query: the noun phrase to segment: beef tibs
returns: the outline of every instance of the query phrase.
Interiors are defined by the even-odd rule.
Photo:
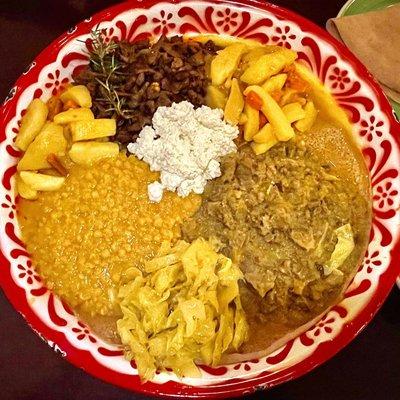
[[[107,43],[103,42],[94,43],[90,55],[90,63],[75,79],[76,84],[85,84],[90,90],[93,100],[92,110],[97,118],[116,118],[118,127],[117,132],[113,139],[123,144],[135,141],[143,126],[151,123],[151,119],[156,109],[160,106],[169,106],[174,102],[187,100],[196,106],[201,106],[204,102],[208,81],[206,70],[211,55],[215,53],[217,49],[211,41],[204,44],[199,43],[176,36],[168,38],[163,36],[153,45],[148,39],[130,43],[124,41]],[[102,41],[102,36],[100,35],[93,40]]]

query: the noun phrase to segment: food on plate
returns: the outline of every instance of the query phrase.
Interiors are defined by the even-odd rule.
[[[206,102],[209,107],[214,108],[225,109],[225,106],[227,101],[227,97],[221,90],[214,86],[209,85],[207,89]]]
[[[40,173],[31,171],[22,171],[19,175],[22,181],[29,187],[34,190],[39,191],[54,191],[60,189],[66,179],[63,177],[59,177]]]
[[[22,119],[21,124],[19,131],[18,137],[16,139],[15,144],[20,150],[25,151],[29,145],[40,131],[43,127],[46,121],[48,110],[45,104],[39,99],[34,99],[30,104],[27,109],[26,113]]]
[[[284,67],[291,65],[297,59],[297,53],[291,50],[284,48],[278,48],[275,52],[263,55],[259,59],[248,66],[240,77],[241,81],[245,82],[246,84],[253,85],[264,82],[272,76],[282,71]]]
[[[286,141],[290,139],[294,136],[294,131],[290,123],[286,117],[282,109],[278,104],[262,87],[258,86],[249,86],[244,93],[246,96],[252,94],[259,97],[258,98],[261,106],[260,110],[270,122],[272,128],[275,135],[278,140],[282,141]]]
[[[64,164],[62,163],[60,159],[56,154],[52,153],[51,153],[47,156],[46,160],[53,170],[49,170],[52,172],[58,173],[60,176],[64,176],[65,178],[68,174],[68,171]]]
[[[24,149],[24,153],[16,166],[21,178],[16,179],[21,183],[17,185],[17,190],[21,197],[29,200],[36,199],[36,191],[58,190],[64,182],[68,173],[67,164],[73,163],[83,165],[89,165],[108,158],[117,158],[119,151],[119,143],[100,142],[92,139],[102,140],[116,134],[116,121],[112,119],[95,119],[92,111],[88,108],[80,107],[80,103],[87,107],[91,102],[90,94],[86,87],[72,86],[58,96],[52,96],[46,104],[37,99],[33,100],[26,114],[23,118],[20,131],[16,139],[16,144],[21,149],[21,136]],[[66,104],[73,100],[73,107],[70,103],[65,111],[60,105],[64,100]],[[28,121],[40,121],[40,125],[32,124]],[[22,173],[22,171],[33,171],[30,173]],[[42,127],[37,131],[38,125]],[[27,142],[27,137],[32,138]]]
[[[100,119],[96,119],[83,121],[79,121],[71,122],[70,126],[70,130],[71,136],[73,141],[79,141],[99,138],[113,136],[116,134],[116,123],[114,119],[106,119],[102,118]]]
[[[174,102],[189,101],[197,107],[203,104],[207,89],[207,66],[216,48],[213,42],[200,43],[192,41],[184,41],[182,37],[176,36],[168,38],[163,36],[157,41],[152,43],[147,39],[132,43],[124,42],[105,42],[102,31],[98,30],[92,33],[92,41],[89,66],[79,76],[75,77],[75,83],[88,86],[93,102],[92,110],[97,118],[116,118],[118,130],[113,139],[124,144],[134,142],[143,127],[150,124],[152,116],[159,106],[169,106]]]
[[[77,85],[70,87],[61,94],[59,98],[65,104],[71,101],[77,105],[84,108],[92,108],[92,99],[89,91],[87,87],[83,85]]]
[[[232,77],[233,74],[237,68],[240,61],[240,58],[247,47],[243,44],[238,43],[230,45],[219,51],[217,55],[212,59],[210,69],[211,80],[212,84],[216,86],[222,85],[227,79]]]
[[[249,141],[259,132],[260,128],[260,114],[258,109],[253,107],[247,102],[245,102],[244,109],[244,114],[246,118],[246,120],[244,124],[244,140]]]
[[[198,365],[216,365],[255,358],[268,354],[309,327],[341,299],[365,252],[371,224],[371,196],[369,176],[362,156],[350,133],[352,128],[345,113],[317,77],[298,60],[294,50],[227,36],[203,35],[140,40],[132,43],[109,40],[101,29],[94,30],[89,41],[88,65],[74,78],[74,82],[46,101],[35,99],[28,108],[15,142],[23,153],[17,165],[16,189],[21,198],[17,210],[23,239],[34,264],[44,283],[65,301],[103,340],[122,346],[126,359],[135,361],[142,381],[152,380],[158,371],[173,371],[181,378],[201,375]]]
[[[149,185],[149,194],[150,200],[157,202],[161,201],[163,189],[177,192],[181,197],[193,192],[201,195],[208,180],[213,179],[220,175],[219,158],[235,150],[236,146],[233,140],[238,136],[239,132],[237,128],[223,121],[221,110],[213,110],[206,106],[196,109],[188,101],[174,104],[170,107],[159,107],[152,119],[153,127],[144,127],[135,143],[128,144],[128,151],[147,163],[153,171],[161,171],[160,180]]]
[[[86,142],[74,143],[71,147],[68,154],[70,158],[74,163],[84,165],[91,165],[99,161],[109,158],[116,158],[119,152],[119,147],[117,143],[103,142],[98,142],[88,141]]]
[[[292,102],[294,103],[289,103],[283,106],[282,110],[289,123],[291,123],[295,122],[299,120],[304,120],[307,114],[306,111],[307,104],[312,104],[312,102],[307,103],[303,110],[301,103],[299,102]],[[311,127],[315,121],[314,119],[310,125],[310,127]],[[316,118],[316,113],[315,116]]]
[[[47,100],[46,105],[48,110],[47,119],[49,121],[53,121],[54,116],[70,108],[76,108],[76,104],[74,103],[68,102],[67,106],[64,105],[59,96],[53,95],[55,96],[52,96]]]
[[[25,183],[19,175],[17,175],[16,178],[16,189],[22,198],[30,200],[34,200],[38,198],[38,194],[37,190],[33,189],[32,187]]]
[[[219,250],[240,267],[248,285],[241,287],[242,301],[250,327],[250,341],[243,346],[249,352],[262,351],[258,344],[261,340],[265,349],[272,345],[275,338],[275,330],[294,329],[319,315],[336,300],[363,254],[368,238],[370,218],[369,200],[353,177],[353,173],[365,174],[365,170],[355,166],[355,170],[339,170],[329,158],[320,158],[313,153],[312,145],[305,139],[280,143],[259,157],[249,148],[225,157],[221,166],[222,176],[212,181],[207,185],[200,208],[195,215],[183,225],[183,238],[189,242],[200,236],[219,244]],[[339,135],[338,128],[323,126],[312,133],[322,135],[326,129],[328,135]],[[338,142],[338,146],[347,144]]]
[[[65,125],[77,121],[90,121],[94,120],[94,116],[92,111],[88,108],[72,108],[62,112],[54,116],[53,119],[54,123],[61,125]]]
[[[21,227],[28,250],[48,287],[52,288],[83,315],[111,317],[121,315],[117,300],[119,284],[130,267],[140,267],[141,263],[152,258],[164,240],[179,239],[180,224],[198,208],[200,200],[195,194],[182,198],[170,192],[165,193],[162,202],[158,204],[149,202],[147,194],[147,185],[158,178],[158,173],[151,172],[146,164],[133,156],[128,157],[124,154],[120,154],[115,158],[111,158],[89,166],[73,165],[67,178],[51,177],[57,180],[65,179],[64,184],[56,191],[40,193],[36,201],[23,201],[19,210]],[[23,171],[20,176],[30,187],[38,174],[27,179],[25,174],[36,174]],[[115,330],[115,326],[108,331]]]
[[[242,44],[249,48],[258,47],[256,48],[263,47],[267,47],[269,46],[264,46],[259,42],[255,40],[236,37],[229,36],[225,35],[211,34],[198,34],[194,35],[184,35],[184,40],[189,41],[193,41],[205,44],[211,42],[220,48],[224,48],[233,44]]]
[[[296,119],[292,121],[295,122],[295,128],[299,131],[304,133],[305,132],[311,128],[315,122],[318,112],[314,105],[315,104],[311,101],[310,101],[305,104],[303,112],[303,117],[297,118],[296,116]],[[290,110],[286,111],[290,113]],[[287,107],[288,105],[284,106]]]
[[[232,43],[228,41],[223,50],[219,50],[211,62],[211,83],[208,88],[206,99],[208,105],[213,108],[224,108],[224,114],[225,120],[233,125],[237,125],[244,130],[244,140],[252,142],[251,146],[256,154],[262,154],[281,141],[287,141],[294,137],[296,131],[304,132],[310,128],[315,121],[317,112],[313,103],[313,96],[322,104],[324,112],[328,112],[330,117],[347,122],[345,129],[349,129],[347,117],[343,115],[343,111],[336,104],[327,90],[306,68],[295,62],[297,55],[295,51],[277,46],[253,46],[243,41]],[[213,40],[212,34],[209,40]]]
[[[244,100],[239,85],[238,81],[235,77],[231,82],[231,86],[228,98],[224,108],[224,119],[232,125],[236,126],[239,122],[244,106]]]
[[[287,74],[283,73],[282,73],[272,76],[268,79],[262,84],[262,88],[268,93],[273,93],[282,89],[286,82],[287,78]]]
[[[128,347],[128,358],[136,361],[139,373],[145,381],[153,378],[157,368],[171,368],[180,376],[201,376],[194,361],[217,366],[223,353],[229,349],[237,351],[248,336],[248,327],[241,303],[239,292],[239,280],[244,279],[240,269],[228,258],[215,252],[211,244],[198,237],[192,244],[179,240],[172,248],[169,242],[163,242],[155,257],[144,263],[142,270],[133,267],[129,272],[135,277],[129,283],[121,287],[119,294],[123,316],[117,323],[118,330],[122,343]]]
[[[345,111],[339,106],[326,87],[320,81],[308,68],[301,64],[296,63],[294,71],[298,78],[309,85],[313,100],[317,108],[323,112],[330,119],[346,130],[350,132],[353,130]],[[316,114],[314,110],[312,114]]]
[[[64,138],[63,127],[49,121],[38,134],[31,144],[27,148],[17,167],[18,170],[37,170],[51,168],[47,158],[50,154],[60,155],[61,156],[65,154],[67,147],[67,140]]]
[[[119,152],[119,147],[117,143],[99,142],[89,142],[75,143],[71,146],[71,150],[67,153],[71,159],[75,164],[86,165],[91,165],[98,161],[103,160],[107,158],[116,158]]]

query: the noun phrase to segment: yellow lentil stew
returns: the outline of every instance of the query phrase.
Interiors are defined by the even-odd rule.
[[[200,204],[200,196],[194,195],[182,198],[168,192],[162,202],[158,204],[149,202],[147,194],[147,185],[158,177],[157,173],[151,172],[145,163],[132,156],[127,158],[123,153],[118,158],[95,164],[90,167],[74,165],[71,169],[65,183],[58,191],[42,192],[36,201],[21,200],[19,204],[19,219],[24,241],[38,271],[45,279],[47,286],[64,299],[73,307],[78,307],[84,314],[110,316],[116,316],[121,313],[116,298],[120,282],[124,279],[129,279],[125,271],[132,266],[140,267],[143,262],[152,258],[164,240],[170,241],[180,237],[180,224],[195,212]]]

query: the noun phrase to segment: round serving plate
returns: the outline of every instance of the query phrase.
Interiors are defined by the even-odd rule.
[[[365,68],[346,48],[317,26],[292,12],[258,0],[218,1],[181,1],[163,2],[146,0],[121,3],[87,19],[58,38],[37,57],[12,88],[1,109],[0,152],[0,230],[0,284],[12,304],[24,317],[30,326],[56,351],[72,363],[99,378],[119,386],[148,394],[174,397],[231,397],[270,387],[301,375],[327,360],[352,340],[371,319],[384,301],[400,271],[399,258],[400,155],[399,126],[394,117],[390,105],[377,84]],[[267,357],[215,368],[201,367],[201,378],[180,380],[175,375],[165,372],[157,374],[154,381],[141,384],[134,364],[124,360],[121,349],[105,342],[80,321],[69,307],[47,288],[32,264],[21,240],[15,213],[14,176],[19,155],[13,144],[21,117],[30,101],[37,96],[45,100],[72,79],[72,75],[87,62],[85,43],[90,31],[99,24],[106,30],[108,38],[122,39],[131,41],[150,36],[205,32],[225,34],[255,39],[264,43],[279,44],[298,51],[300,60],[308,65],[332,91],[337,100],[348,113],[354,125],[354,135],[361,147],[371,174],[374,215],[368,250],[356,276],[346,292],[344,300],[333,308],[314,326]]]

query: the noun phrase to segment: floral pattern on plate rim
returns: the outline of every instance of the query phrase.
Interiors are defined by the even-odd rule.
[[[124,3],[86,20],[69,31],[49,47],[56,51],[45,51],[31,64],[12,90],[3,105],[5,127],[0,146],[2,184],[0,193],[1,243],[1,265],[0,284],[16,308],[25,315],[31,325],[54,349],[95,375],[128,388],[149,393],[221,397],[253,391],[258,387],[266,387],[300,374],[325,360],[346,344],[369,319],[384,299],[396,276],[393,259],[398,252],[399,228],[400,149],[395,134],[400,130],[384,97],[371,83],[371,79],[363,68],[342,49],[339,53],[328,39],[314,26],[305,20],[277,7],[252,1],[258,8],[241,3],[184,1],[173,3]],[[354,132],[369,167],[373,191],[373,226],[367,254],[342,302],[333,308],[314,326],[266,358],[216,368],[202,367],[202,378],[178,380],[174,375],[164,372],[156,375],[155,382],[140,385],[134,363],[124,360],[120,349],[105,342],[79,321],[65,303],[47,289],[37,275],[21,240],[14,213],[13,178],[18,152],[13,145],[19,121],[31,99],[35,97],[47,98],[58,91],[87,60],[83,42],[89,38],[88,32],[100,21],[109,38],[136,40],[154,35],[177,33],[181,34],[205,32],[227,34],[255,39],[267,44],[279,44],[298,51],[300,60],[308,65],[332,91],[337,100],[348,113],[355,127]],[[358,326],[350,333],[349,322]]]

